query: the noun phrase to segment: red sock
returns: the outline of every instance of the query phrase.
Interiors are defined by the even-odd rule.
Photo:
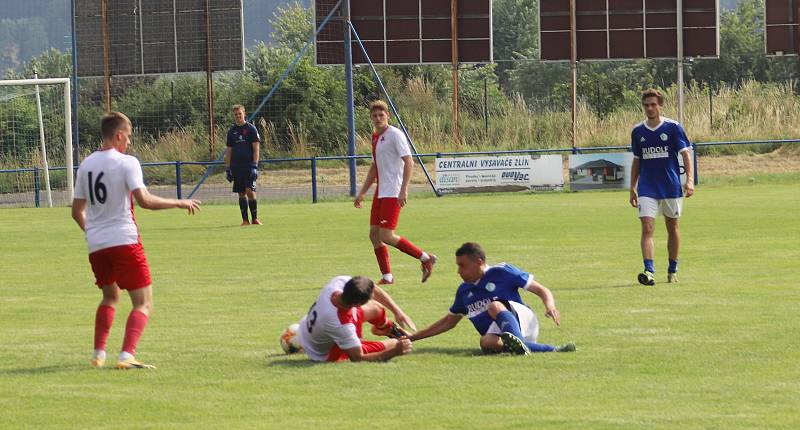
[[[368,321],[371,324],[376,327],[381,328],[382,328],[388,324],[389,322],[388,318],[386,316],[385,310],[383,307],[379,307],[380,309],[379,314],[374,318]]]
[[[411,242],[406,239],[401,237],[395,246],[399,250],[415,258],[415,259],[419,259],[422,255],[423,251]]]
[[[375,254],[377,259],[380,270],[382,274],[387,274],[391,273],[391,269],[389,257],[388,247],[384,245],[374,249]]]
[[[133,310],[129,315],[126,325],[126,327],[122,350],[135,356],[135,349],[148,321],[148,316],[140,311]]]
[[[107,305],[101,305],[97,307],[95,322],[94,345],[94,350],[105,350],[108,336],[113,323],[115,312],[115,308]]]

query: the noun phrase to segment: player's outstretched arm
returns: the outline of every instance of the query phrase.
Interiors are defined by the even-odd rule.
[[[86,219],[85,217],[86,199],[73,199],[71,211],[71,216],[82,230],[85,231],[85,223]]]
[[[453,328],[458,324],[462,317],[462,315],[449,313],[428,327],[417,332],[409,336],[410,341],[420,340],[429,337],[435,336]]]
[[[555,305],[554,297],[551,291],[536,281],[531,279],[526,287],[526,289],[540,297],[546,309],[545,315],[553,320],[556,325],[560,327],[560,314]]]
[[[146,188],[142,187],[133,191],[133,195],[140,207],[147,209],[156,210],[178,208],[187,209],[189,214],[193,214],[200,210],[201,201],[192,199],[169,199],[160,197],[149,193]]]
[[[361,207],[361,204],[367,192],[371,186],[375,181],[377,177],[377,169],[374,162],[370,168],[365,179],[364,183],[361,188],[354,200],[354,207],[359,208]]]
[[[360,347],[353,348],[345,351],[352,362],[367,361],[387,361],[394,357],[407,354],[412,351],[412,342],[407,338],[403,338],[401,339],[391,339],[383,342],[388,342],[390,345],[383,351],[365,354],[363,354]]]
[[[373,299],[391,311],[399,324],[416,331],[416,326],[407,314],[402,310],[386,291],[376,285],[373,291]]]

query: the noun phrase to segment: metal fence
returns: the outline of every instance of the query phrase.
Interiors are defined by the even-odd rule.
[[[335,156],[267,159],[259,161],[259,169],[262,175],[258,185],[259,198],[269,200],[289,200],[317,202],[321,200],[343,198],[349,196],[347,165],[350,158],[358,161],[357,176],[360,183],[366,175],[371,157],[367,155]],[[172,162],[142,163],[145,181],[152,193],[165,197],[186,198],[190,197],[200,199],[207,203],[232,203],[236,201],[236,195],[230,192],[230,185],[225,180],[221,161],[176,161]],[[0,207],[43,207],[43,176],[40,167],[0,170]],[[575,154],[591,152],[629,151],[628,146],[608,146],[604,147],[512,150],[499,151],[447,152],[418,154],[417,160],[427,164],[437,157],[455,157],[521,154]],[[69,205],[64,167],[50,167],[54,205],[59,206]],[[800,140],[789,139],[785,140],[768,140],[721,142],[705,142],[693,144],[694,149],[742,145],[771,145],[798,144]],[[415,169],[416,181],[412,181],[413,190],[418,192],[433,191],[422,176],[419,169]],[[23,182],[35,184],[33,190],[13,190],[13,184],[17,177],[29,175]],[[700,175],[696,149],[695,154],[695,182],[699,183]],[[200,182],[210,168],[211,172],[207,181]]]

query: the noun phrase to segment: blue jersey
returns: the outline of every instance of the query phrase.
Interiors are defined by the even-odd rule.
[[[253,124],[246,122],[240,126],[235,124],[229,129],[227,137],[227,146],[231,148],[231,152],[230,165],[232,169],[241,168],[245,168],[249,169],[253,161],[253,142],[260,142],[260,138],[257,129]]]
[[[465,282],[460,285],[456,293],[455,301],[450,309],[451,314],[466,315],[480,334],[485,335],[493,321],[487,310],[492,301],[511,301],[523,304],[518,290],[526,286],[531,275],[510,264],[502,263],[491,267],[487,270],[477,284],[473,284]]]
[[[639,196],[661,199],[676,198],[682,197],[682,189],[680,178],[679,153],[689,149],[690,143],[681,125],[676,121],[662,117],[662,123],[655,129],[650,128],[643,122],[633,128],[631,135],[631,150],[634,156],[640,160],[640,173],[637,190]]]

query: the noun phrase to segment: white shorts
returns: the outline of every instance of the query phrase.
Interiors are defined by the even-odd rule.
[[[645,217],[656,218],[659,213],[668,218],[680,218],[682,212],[683,198],[657,199],[646,197],[639,197],[638,202],[639,218]]]
[[[536,342],[539,334],[539,325],[538,320],[534,312],[528,307],[517,302],[509,301],[508,303],[511,305],[518,318],[520,325],[521,331],[525,339],[532,342]],[[494,321],[487,330],[487,334],[494,334],[499,336],[502,332]]]

